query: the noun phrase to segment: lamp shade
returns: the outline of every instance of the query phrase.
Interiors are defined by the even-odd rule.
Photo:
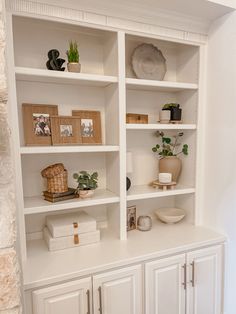
[[[127,152],[126,155],[126,172],[128,173],[132,173],[133,171],[133,165],[132,158],[132,154],[131,152]]]

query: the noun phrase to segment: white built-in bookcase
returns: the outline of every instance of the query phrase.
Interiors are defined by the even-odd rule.
[[[137,238],[143,234],[137,231],[126,233],[126,206],[137,205],[137,214],[152,214],[155,229],[156,219],[152,211],[163,206],[177,206],[186,210],[185,224],[197,224],[198,179],[201,172],[196,166],[200,155],[199,116],[199,89],[201,54],[201,45],[185,41],[179,42],[167,39],[114,29],[103,28],[75,23],[9,15],[8,25],[9,31],[9,68],[11,83],[10,101],[11,105],[11,122],[13,126],[15,163],[17,171],[17,198],[20,241],[23,261],[31,247],[37,252],[37,244],[42,249],[42,232],[46,215],[83,209],[96,218],[102,230],[101,242],[108,237],[129,241],[129,235],[134,234]],[[73,109],[101,110],[103,145],[85,146],[25,146],[23,133],[22,110],[22,103],[57,104],[60,115],[70,115]],[[41,194],[44,189],[44,181],[40,173],[43,168],[57,162],[63,162],[69,173],[69,185],[75,188],[76,184],[72,178],[73,173],[80,170],[97,171],[99,175],[99,187],[93,198],[85,200],[74,200],[53,204],[43,200]],[[158,162],[151,149],[159,141],[155,135],[156,130],[161,130],[170,135],[183,130],[184,134],[183,142],[188,144],[190,152],[188,157],[183,157],[183,170],[178,184],[175,190],[168,191],[156,190],[149,186],[149,183],[157,178]],[[140,43],[152,43],[161,50],[167,61],[167,72],[164,81],[152,81],[136,79],[131,69],[130,60],[133,49]],[[59,49],[62,58],[66,58],[68,43],[71,39],[78,41],[82,71],[78,74],[74,73],[50,71],[46,69],[47,53],[51,48]],[[157,124],[156,120],[159,111],[166,102],[179,102],[183,110],[183,124],[173,125]],[[126,124],[126,112],[149,114],[149,124]],[[126,196],[126,151],[133,152],[133,173],[129,175],[133,184]],[[30,243],[27,249],[27,239]],[[42,250],[47,250],[45,245]]]

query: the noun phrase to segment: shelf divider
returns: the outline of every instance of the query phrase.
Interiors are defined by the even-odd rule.
[[[177,185],[175,189],[171,190],[168,190],[164,191],[160,189],[156,189],[148,185],[139,185],[137,186],[132,186],[128,192],[127,195],[127,201],[129,201],[147,199],[162,197],[180,195],[190,194],[195,193],[195,188],[181,185]]]
[[[95,86],[105,87],[112,83],[118,83],[118,78],[114,76],[108,76],[100,74],[95,74],[75,73],[69,72],[55,71],[43,69],[30,68],[22,67],[15,67],[16,80],[23,81],[29,81],[49,83],[68,84]]]
[[[157,124],[126,124],[126,129],[129,130],[196,130],[196,124],[161,124],[155,123]]]
[[[167,81],[162,81],[148,80],[132,78],[126,78],[126,85],[127,89],[141,90],[145,90],[169,92],[176,92],[186,90],[197,90],[198,88],[198,84],[192,83],[175,82]]]
[[[103,152],[118,152],[119,150],[119,146],[107,145],[83,145],[79,146],[24,146],[20,148],[20,151],[22,155],[29,154],[43,154],[68,153],[88,153],[92,152],[96,153]]]
[[[83,199],[77,198],[71,200],[63,201],[56,203],[51,203],[43,199],[43,196],[25,197],[24,200],[24,215],[32,214],[43,213],[68,209],[72,209],[90,206],[102,205],[107,204],[118,203],[121,198],[110,191],[102,189],[98,189],[92,198]]]

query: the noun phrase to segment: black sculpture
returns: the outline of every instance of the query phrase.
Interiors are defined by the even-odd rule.
[[[49,59],[46,64],[47,68],[47,69],[51,70],[60,71],[64,71],[65,69],[65,67],[62,67],[62,66],[65,61],[64,59],[60,58],[59,57],[60,54],[58,50],[56,49],[51,49],[48,53],[48,57]]]

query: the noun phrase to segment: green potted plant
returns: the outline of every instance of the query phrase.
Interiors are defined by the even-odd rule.
[[[69,45],[69,49],[67,51],[68,62],[67,67],[69,72],[77,72],[77,73],[81,71],[81,64],[79,62],[79,55],[78,46],[77,42],[70,41]]]
[[[174,122],[180,122],[182,117],[182,109],[181,109],[179,104],[177,103],[168,103],[163,106],[162,110],[170,110],[170,120]]]
[[[166,137],[163,132],[162,132],[157,131],[157,136],[161,138],[161,143],[153,147],[152,150],[155,153],[157,153],[159,160],[159,172],[162,173],[171,173],[172,175],[172,181],[177,182],[182,168],[182,161],[177,157],[181,154],[188,155],[188,145],[186,144],[181,145],[179,142],[180,138],[185,134],[182,132],[178,133],[178,134],[171,137]]]
[[[98,173],[96,172],[90,174],[86,171],[80,171],[79,173],[75,173],[73,174],[73,178],[77,181],[78,185],[77,189],[78,193],[81,198],[88,198],[93,196],[94,192],[94,191],[98,186]]]

